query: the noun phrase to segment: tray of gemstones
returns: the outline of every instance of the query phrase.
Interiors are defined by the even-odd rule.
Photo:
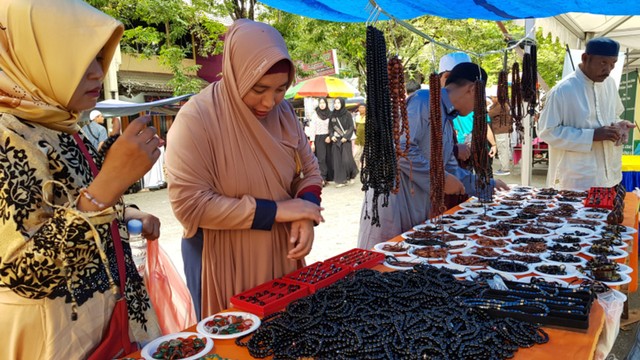
[[[317,262],[313,264],[300,269],[284,276],[284,278],[293,282],[308,286],[311,293],[315,293],[319,289],[328,286],[341,279],[352,272],[352,268],[342,264],[322,262]]]
[[[616,192],[615,188],[593,187],[589,189],[586,199],[585,198],[584,202],[585,207],[591,207],[609,209],[613,209]]]
[[[577,329],[588,329],[590,309],[594,298],[590,291],[574,288],[565,288],[557,286],[537,284],[533,285],[509,281],[504,281],[510,291],[489,289],[482,294],[482,299],[493,299],[507,301],[516,301],[516,299],[522,299],[529,302],[534,302],[548,308],[548,314],[540,316],[540,308],[532,305],[524,305],[506,310],[490,309],[486,311],[493,316],[500,317],[510,317],[534,323]]]
[[[268,282],[233,296],[230,303],[237,308],[261,316],[266,316],[278,311],[283,310],[290,302],[303,297],[309,295],[310,291],[309,286],[307,285],[281,278]]]
[[[324,261],[326,263],[334,263],[337,265],[347,265],[353,270],[364,268],[371,268],[381,263],[385,260],[385,256],[383,253],[356,248],[335,256]]]

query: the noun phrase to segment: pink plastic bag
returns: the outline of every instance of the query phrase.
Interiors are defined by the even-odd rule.
[[[159,246],[158,241],[147,241],[147,266],[145,272],[145,283],[153,306],[156,311],[161,331],[164,335],[179,332],[197,323],[197,320],[191,296],[185,283],[178,273],[166,252]]]

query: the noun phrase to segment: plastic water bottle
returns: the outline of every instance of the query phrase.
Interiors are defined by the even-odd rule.
[[[142,235],[142,221],[135,219],[131,219],[127,224],[129,235],[129,243],[131,248],[133,260],[136,266],[138,273],[143,277],[145,270],[146,266],[147,250],[147,243],[146,239]]]

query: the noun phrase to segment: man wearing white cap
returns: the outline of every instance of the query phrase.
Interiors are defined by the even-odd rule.
[[[632,123],[619,119],[624,109],[614,81],[609,75],[618,60],[619,44],[615,41],[608,38],[601,37],[592,39],[587,43],[581,62],[575,72],[566,77],[552,88],[548,96],[538,124],[539,137],[550,145],[550,163],[547,184],[559,189],[586,190],[592,187],[612,187],[620,183],[622,179],[621,165],[622,145],[627,141],[628,131],[634,127]]]
[[[104,118],[101,112],[97,110],[93,110],[90,114],[90,118],[91,122],[83,127],[82,130],[85,136],[92,144],[96,150],[99,150],[103,143],[107,138],[107,131],[103,125],[104,121]]]
[[[456,135],[457,143],[454,149],[455,156],[464,168],[469,167],[465,162],[470,158],[470,137],[473,126],[473,119],[474,111],[465,116],[458,116],[453,119],[453,125]],[[461,52],[454,52],[443,56],[439,62],[439,70],[441,87],[444,87],[452,69],[458,64],[468,62],[472,62],[468,54]],[[487,139],[491,147],[488,155],[492,157],[497,153],[497,146],[495,137],[490,127],[487,127]],[[490,123],[489,117],[487,122]]]

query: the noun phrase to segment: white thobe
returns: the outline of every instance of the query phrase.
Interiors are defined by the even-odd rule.
[[[591,81],[578,67],[575,72],[563,79],[550,91],[538,124],[538,133],[540,138],[549,144],[554,160],[550,165],[547,184],[559,189],[587,190],[591,187],[611,187],[621,182],[622,178],[621,166],[622,146],[617,146],[611,141],[593,141],[594,130],[603,126],[611,125],[619,121],[624,108],[614,81],[610,76],[600,83]]]

